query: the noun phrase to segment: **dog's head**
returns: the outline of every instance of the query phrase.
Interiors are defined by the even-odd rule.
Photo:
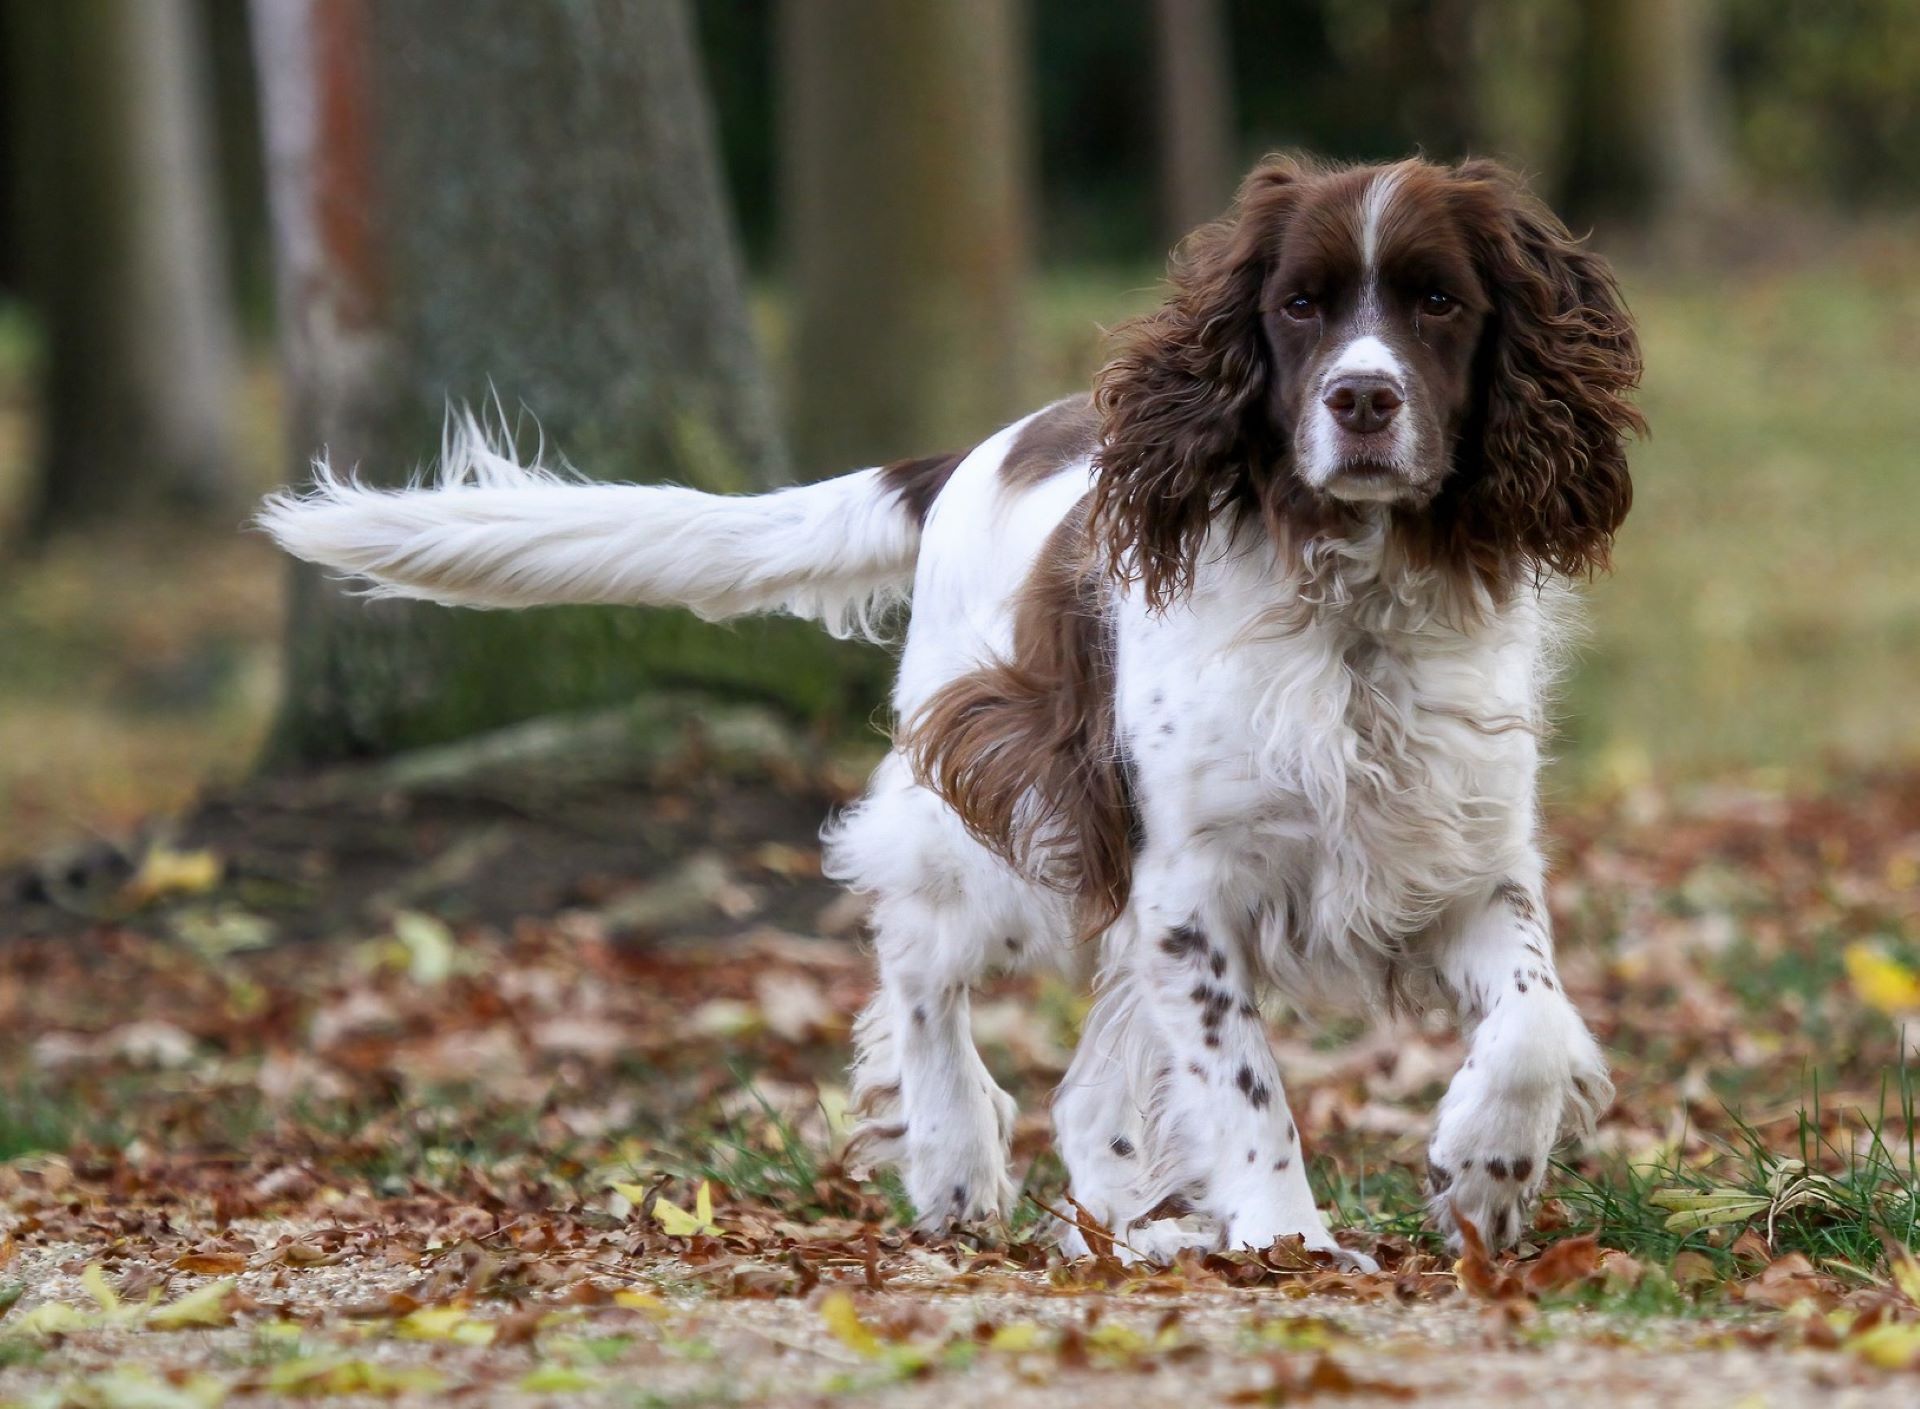
[[[1638,343],[1608,267],[1498,165],[1475,160],[1450,169],[1420,161],[1338,170],[1277,157],[1252,172],[1226,219],[1194,233],[1175,256],[1166,305],[1126,327],[1096,392],[1103,422],[1092,517],[1118,570],[1139,578],[1150,601],[1162,606],[1186,585],[1207,526],[1224,509],[1262,513],[1276,533],[1332,532],[1360,517],[1359,505],[1387,505],[1411,548],[1488,580],[1508,580],[1527,567],[1581,575],[1604,565],[1631,498],[1623,442],[1644,424],[1626,396],[1640,376]]]

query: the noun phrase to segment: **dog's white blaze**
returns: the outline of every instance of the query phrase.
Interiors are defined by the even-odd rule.
[[[1364,269],[1370,280],[1376,269],[1381,225],[1401,182],[1401,170],[1395,167],[1382,172],[1371,180],[1363,199],[1361,218],[1361,254]]]
[[[1326,369],[1323,382],[1328,384],[1335,378],[1348,375],[1375,374],[1393,379],[1397,384],[1404,381],[1405,369],[1400,360],[1380,337],[1365,333],[1348,343]]]

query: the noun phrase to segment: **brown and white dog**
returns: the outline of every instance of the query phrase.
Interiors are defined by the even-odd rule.
[[[1544,705],[1576,580],[1603,566],[1631,498],[1623,444],[1643,423],[1627,398],[1641,371],[1634,331],[1607,268],[1501,168],[1484,162],[1340,168],[1280,157],[1253,171],[1230,214],[1183,245],[1163,307],[1125,328],[1092,396],[1048,406],[963,454],[908,461],[754,498],[571,481],[512,461],[468,419],[458,425],[437,484],[396,493],[365,489],[319,468],[311,492],[270,500],[262,522],[292,553],[371,580],[378,592],[488,608],[562,602],[679,603],[709,617],[782,609],[866,634],[911,589],[912,610],[895,691],[896,747],[826,838],[831,872],[871,898],[881,987],[858,1025],[854,1082],[865,1150],[900,1167],[920,1219],[930,1226],[1005,1212],[1013,1103],[990,1077],[969,1036],[969,988],[988,971],[1048,964],[1092,977],[1097,996],[1053,1113],[1075,1200],[1137,1252],[1160,1258],[1185,1245],[1263,1246],[1288,1233],[1342,1256],[1316,1207],[1258,1004],[1270,988],[1301,1007],[1447,1008],[1470,1034],[1470,1055],[1440,1105],[1428,1155],[1433,1214],[1451,1236],[1469,1220],[1496,1246],[1518,1238],[1560,1135],[1588,1126],[1611,1098],[1603,1057],[1555,977],[1535,828]]]

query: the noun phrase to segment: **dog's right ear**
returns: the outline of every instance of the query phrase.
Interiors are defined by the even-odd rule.
[[[1261,297],[1272,259],[1306,169],[1291,157],[1267,159],[1245,180],[1227,217],[1192,233],[1175,252],[1168,273],[1173,292],[1162,307],[1117,329],[1115,354],[1097,379],[1095,399],[1102,421],[1089,528],[1116,575],[1139,582],[1150,606],[1163,608],[1190,584],[1195,558],[1214,515],[1267,450],[1258,442],[1268,429],[1267,396],[1271,362],[1262,331]]]

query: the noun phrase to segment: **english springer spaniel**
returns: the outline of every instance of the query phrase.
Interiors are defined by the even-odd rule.
[[[1164,306],[1124,328],[1093,393],[1033,413],[964,453],[910,460],[755,497],[578,481],[519,463],[469,417],[457,422],[436,484],[386,493],[317,468],[310,492],[270,499],[261,521],[292,554],[372,581],[373,592],[483,608],[559,603],[681,604],[710,619],[775,609],[818,619],[838,634],[871,634],[909,590],[913,604],[894,693],[895,741],[862,800],[825,829],[829,873],[870,898],[880,987],[857,1024],[853,1085],[865,1157],[898,1165],[923,1226],[992,1218],[1009,1210],[1012,1101],[990,1076],[969,1035],[969,989],[991,971],[1053,966],[1091,983],[1096,996],[1052,1113],[1074,1200],[1133,1253],[1162,1260],[1182,1246],[1264,1247],[1290,1234],[1352,1266],[1317,1209],[1260,1006],[1263,993],[1375,1014],[1443,1007],[1470,1033],[1470,1054],[1439,1106],[1427,1157],[1432,1215],[1454,1242],[1468,1221],[1496,1248],[1520,1237],[1560,1136],[1587,1128],[1612,1099],[1603,1056],[1556,978],[1536,830],[1544,709],[1578,580],[1603,567],[1631,499],[1624,444],[1644,423],[1627,398],[1641,373],[1636,337],[1607,266],[1495,164],[1340,167],[1275,157],[1252,171],[1227,217],[1191,236],[1174,258]]]

